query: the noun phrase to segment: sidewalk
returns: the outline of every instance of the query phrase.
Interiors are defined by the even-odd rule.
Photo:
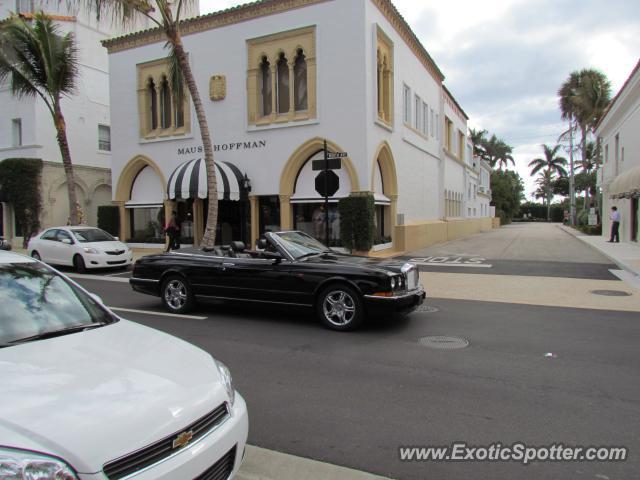
[[[299,480],[303,479],[310,480],[391,480],[384,477],[314,460],[247,445],[245,458],[242,466],[235,478],[239,480]]]
[[[558,225],[561,229],[587,244],[615,263],[621,268],[637,276],[640,276],[640,246],[626,242],[616,243],[608,243],[604,236],[593,236],[584,234],[581,232],[565,225]]]

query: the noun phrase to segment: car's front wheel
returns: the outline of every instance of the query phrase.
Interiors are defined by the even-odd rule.
[[[77,273],[81,273],[81,274],[86,272],[86,265],[84,260],[82,256],[80,255],[75,255],[73,259],[73,264],[75,269]]]
[[[362,301],[359,294],[352,288],[345,285],[336,284],[326,288],[320,293],[316,307],[318,317],[325,326],[333,330],[344,331],[352,330],[360,326],[364,320],[364,309]]]
[[[179,314],[185,313],[191,310],[195,303],[192,290],[190,285],[184,278],[177,276],[171,276],[164,281],[162,285],[161,294],[162,302],[164,306],[169,312]]]

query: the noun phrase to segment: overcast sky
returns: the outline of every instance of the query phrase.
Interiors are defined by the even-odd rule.
[[[530,160],[541,155],[541,143],[555,144],[557,137],[566,127],[561,124],[556,94],[559,87],[572,71],[583,68],[597,68],[604,72],[612,82],[612,95],[616,94],[640,58],[640,0],[448,0],[444,2],[433,0],[392,0],[445,75],[445,83],[469,116],[469,127],[487,129],[514,147],[517,170],[525,181],[527,198],[535,188],[526,166]],[[247,2],[230,0],[200,0],[202,14]]]

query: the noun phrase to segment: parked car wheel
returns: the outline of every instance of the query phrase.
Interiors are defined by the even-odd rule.
[[[328,287],[322,291],[318,297],[316,308],[318,316],[324,325],[331,329],[341,331],[353,330],[361,325],[364,319],[364,309],[362,301],[358,293],[352,288],[345,285],[336,284]]]
[[[189,284],[184,278],[177,276],[171,276],[164,281],[162,285],[161,296],[163,304],[169,312],[179,314],[189,312],[194,306],[195,302],[192,290]]]
[[[83,257],[80,255],[75,255],[73,259],[73,263],[75,270],[79,273],[85,273],[86,271],[86,266]]]
[[[35,259],[36,260],[40,261],[41,259],[41,258],[40,254],[36,251],[35,250],[31,252],[31,257]]]

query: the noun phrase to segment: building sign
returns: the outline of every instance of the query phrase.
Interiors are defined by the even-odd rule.
[[[213,152],[227,151],[246,150],[264,148],[266,147],[266,140],[258,140],[256,141],[249,141],[225,143],[213,145]],[[204,149],[202,145],[197,146],[187,147],[181,147],[177,149],[177,155],[185,155],[200,154],[204,153]]]

